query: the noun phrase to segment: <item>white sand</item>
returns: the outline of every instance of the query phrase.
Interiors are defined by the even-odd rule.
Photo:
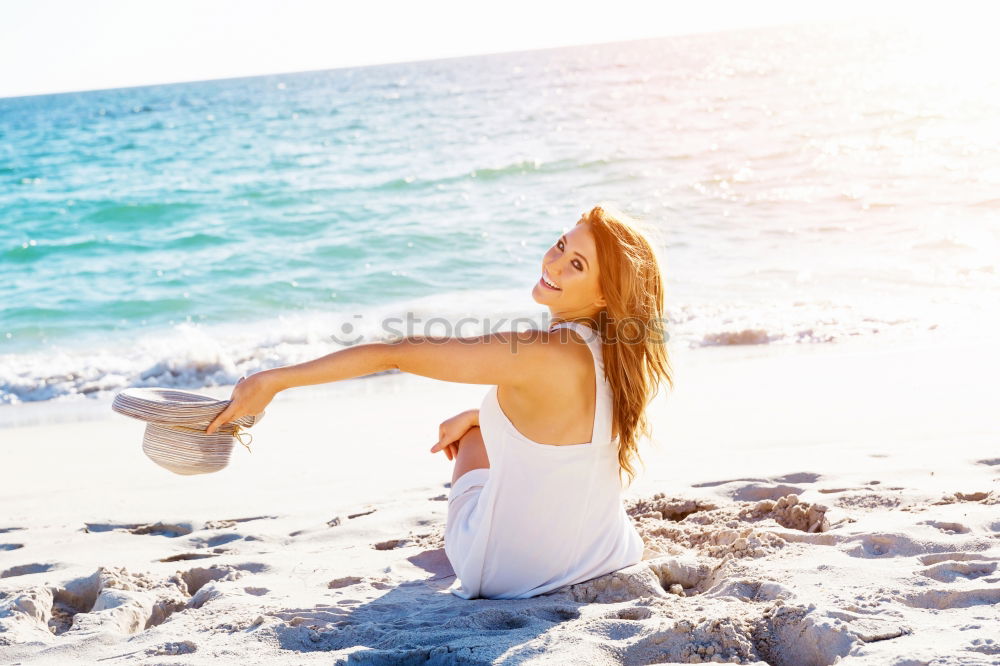
[[[487,388],[398,375],[295,390],[278,397],[254,433],[253,454],[236,447],[230,467],[217,474],[182,478],[153,465],[140,451],[143,423],[112,413],[107,401],[94,410],[31,405],[0,409],[0,590],[0,663],[216,664],[220,663],[460,663],[633,664],[712,661],[752,664],[1000,664],[1000,427],[996,418],[1000,357],[987,342],[962,347],[938,342],[919,345],[853,344],[705,349],[676,356],[678,389],[655,406],[656,443],[642,452],[646,467],[625,498],[648,546],[643,563],[529,600],[462,600],[446,591],[455,578],[442,548],[451,461],[430,452],[439,420],[479,403]]]

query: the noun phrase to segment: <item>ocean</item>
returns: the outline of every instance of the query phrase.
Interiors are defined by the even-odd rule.
[[[852,339],[931,339],[939,334],[988,334],[1000,299],[1000,82],[975,46],[892,25],[871,22],[798,25],[303,73],[77,93],[0,99],[0,404],[88,399],[133,386],[205,387],[226,384],[257,370],[308,360],[355,342],[385,339],[387,320],[419,322],[413,333],[476,334],[519,318],[541,322],[547,313],[529,296],[548,246],[594,204],[613,204],[652,227],[665,265],[670,344],[679,349],[732,345],[824,345]]]

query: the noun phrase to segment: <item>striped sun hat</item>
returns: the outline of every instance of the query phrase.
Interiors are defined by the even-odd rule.
[[[164,388],[129,388],[117,393],[111,408],[119,413],[148,422],[144,433],[143,452],[157,464],[177,474],[190,475],[215,472],[227,466],[234,443],[238,441],[248,449],[252,436],[241,429],[251,427],[262,418],[263,414],[244,416],[221,425],[215,433],[207,434],[203,431],[229,404],[229,400],[220,400],[188,391]]]

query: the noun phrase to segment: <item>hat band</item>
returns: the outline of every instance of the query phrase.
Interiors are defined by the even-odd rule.
[[[228,424],[217,429],[217,434],[230,434],[234,438],[250,452],[252,451],[249,445],[252,441],[253,435],[238,424],[234,423],[232,426],[232,432],[228,433],[229,428]],[[194,428],[178,424],[172,424],[160,422],[155,422],[156,425],[162,428],[187,433],[205,435],[204,429],[200,428]],[[245,437],[248,441],[243,441]]]

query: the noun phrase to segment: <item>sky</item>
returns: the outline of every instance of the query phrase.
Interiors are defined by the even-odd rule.
[[[804,0],[622,0],[595,2],[588,0],[508,0],[488,3],[469,0],[0,0],[0,97],[135,86],[463,56],[807,22],[911,13],[910,3],[848,0],[821,3]]]

